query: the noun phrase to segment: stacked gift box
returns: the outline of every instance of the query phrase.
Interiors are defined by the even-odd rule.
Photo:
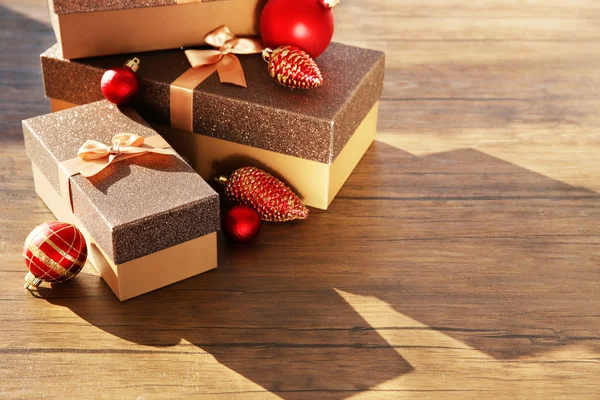
[[[218,196],[206,182],[250,165],[261,168],[287,184],[307,206],[326,210],[373,140],[376,131],[378,100],[383,87],[384,53],[327,41],[325,51],[313,58],[297,46],[265,50],[257,35],[266,30],[260,12],[272,2],[291,2],[295,0],[255,0],[201,1],[188,0],[114,1],[55,0],[49,4],[58,43],[41,55],[45,92],[55,113],[24,121],[25,144],[32,163],[37,192],[57,218],[74,223],[86,237],[90,260],[120,299],[124,300],[216,267],[216,234],[219,224]],[[79,164],[77,147],[89,140],[108,144],[124,133],[134,133],[147,141],[172,154],[150,152],[110,164],[92,176],[68,170],[69,163]],[[139,83],[130,108],[114,106],[100,84],[108,72],[125,64],[135,72]],[[314,2],[329,13],[327,0],[301,0]],[[297,74],[308,71],[319,78],[311,81]],[[285,63],[274,66],[275,55],[282,56]],[[289,62],[300,59],[297,67]]]

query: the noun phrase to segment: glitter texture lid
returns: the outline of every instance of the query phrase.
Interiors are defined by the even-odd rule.
[[[319,88],[307,90],[291,90],[278,84],[268,73],[266,64],[260,55],[239,55],[247,81],[247,88],[221,83],[217,74],[213,74],[195,88],[193,103],[193,130],[198,133],[250,146],[323,163],[332,163],[380,96],[383,86],[385,56],[382,52],[336,43],[332,43],[316,61],[324,76],[324,84]],[[105,70],[122,64],[134,55],[120,55],[68,61],[63,59],[57,45],[41,55],[46,93],[48,97],[78,104],[83,104],[102,99],[102,94],[97,83]],[[136,54],[142,63],[139,72],[141,90],[133,107],[145,118],[154,123],[170,125],[170,84],[191,67],[181,49]]]
[[[217,230],[219,225],[219,211],[218,196],[207,183],[202,180],[180,156],[146,154],[112,164],[99,174],[89,178],[78,175],[71,177],[71,188],[74,212],[98,244],[117,265],[199,237]],[[78,148],[88,139],[95,140],[108,144],[115,134],[125,132],[147,137],[157,135],[133,110],[121,111],[106,100],[22,121],[28,157],[41,170],[57,192],[59,192],[58,163],[76,157]]]
[[[178,0],[53,0],[54,12],[58,14],[76,13],[106,11],[139,8],[143,8],[174,5],[178,4]],[[198,0],[198,2],[219,1],[223,1],[221,0]]]

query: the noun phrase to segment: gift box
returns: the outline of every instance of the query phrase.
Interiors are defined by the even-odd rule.
[[[242,36],[257,35],[259,17],[266,0],[146,0],[142,1],[122,0],[101,1],[95,0],[48,0],[52,24],[58,41],[61,45],[64,57],[68,59],[134,52],[176,48],[203,44],[203,35],[213,27],[225,24],[229,26],[234,33]]]
[[[212,73],[197,79],[183,50],[158,51],[136,55],[142,62],[139,70],[140,90],[133,107],[160,132],[192,165],[203,178],[209,180],[247,165],[261,167],[284,181],[295,190],[308,206],[326,209],[374,139],[377,121],[378,100],[382,90],[384,73],[384,53],[336,43],[332,43],[317,60],[325,81],[321,87],[308,90],[291,90],[278,84],[267,72],[267,65],[259,54],[238,56],[246,78],[247,88],[220,83],[218,73]],[[55,110],[102,99],[99,84],[102,74],[108,69],[122,64],[134,55],[122,55],[71,61],[62,58],[59,47],[55,46],[41,55],[46,94]]]
[[[82,232],[88,244],[89,259],[120,300],[125,300],[217,267],[216,231],[219,225],[219,207],[218,196],[206,182],[133,110],[121,110],[106,101],[101,101],[22,121],[27,155],[31,159],[36,192],[59,220],[74,223]]]

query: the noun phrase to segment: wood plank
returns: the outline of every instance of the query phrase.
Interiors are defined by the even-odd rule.
[[[468,2],[461,0],[425,0],[418,2],[407,0],[396,0],[392,1],[376,0],[365,2],[361,0],[344,0],[343,8],[337,9],[336,14],[353,11],[352,18],[358,23],[363,19],[389,15],[393,15],[402,18],[420,18],[424,19],[453,17],[462,18],[472,18],[476,19],[485,18],[511,19],[516,18],[561,18],[594,19],[600,16],[600,5],[593,0],[576,0],[566,3],[560,0],[533,0],[529,1],[517,0],[483,0],[475,2]]]

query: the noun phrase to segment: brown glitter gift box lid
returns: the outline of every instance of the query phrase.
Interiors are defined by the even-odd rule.
[[[98,174],[89,178],[78,175],[70,177],[73,211],[97,243],[112,260],[116,264],[124,263],[217,231],[219,224],[219,211],[218,196],[208,184],[178,155],[145,154],[114,163]],[[26,149],[29,157],[58,193],[60,193],[58,164],[76,157],[78,148],[88,139],[110,144],[111,138],[117,133],[132,133],[146,138],[157,135],[134,110],[122,111],[105,100],[59,112],[25,120],[23,126]]]
[[[178,0],[94,0],[51,0],[51,6],[55,13],[60,14],[91,12],[107,11],[128,9],[167,6],[196,2],[226,1],[224,0],[188,0],[186,1]]]
[[[326,51],[316,60],[324,76],[322,87],[305,91],[288,89],[279,85],[268,74],[267,65],[259,55],[238,55],[244,70],[248,87],[244,88],[228,84],[221,84],[215,72],[193,90],[193,131],[204,135],[331,165],[380,96],[383,86],[385,55],[381,52],[332,42]],[[191,67],[182,50],[159,51],[136,54],[100,57],[71,61],[63,59],[59,47],[54,46],[41,55],[46,95],[51,98],[82,105],[103,98],[98,82],[105,70],[122,64],[135,55],[141,59],[139,74],[141,88],[134,106],[139,113],[150,122],[166,125],[170,125],[170,84]]]

